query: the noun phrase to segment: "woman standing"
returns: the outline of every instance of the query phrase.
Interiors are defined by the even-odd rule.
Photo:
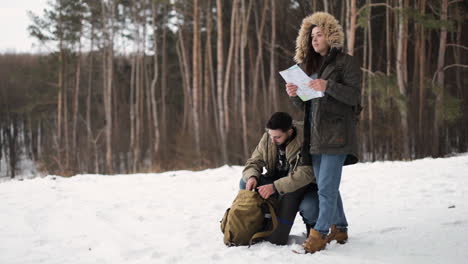
[[[355,58],[342,52],[344,37],[342,28],[333,16],[324,12],[316,12],[303,20],[296,43],[296,54],[294,58],[301,68],[313,79],[309,84],[310,89],[324,93],[323,97],[317,98],[304,102],[297,96],[297,85],[286,83],[286,90],[294,104],[304,108],[305,113],[304,142],[304,157],[310,157],[313,166],[318,187],[318,218],[316,212],[316,194],[312,193],[306,195],[300,207],[300,212],[310,230],[308,237],[303,245],[306,251],[311,253],[324,249],[328,241],[335,240],[339,243],[345,243],[347,239],[347,223],[339,190],[343,165],[358,163],[357,150],[356,127],[360,110],[361,84],[361,73],[360,68]]]

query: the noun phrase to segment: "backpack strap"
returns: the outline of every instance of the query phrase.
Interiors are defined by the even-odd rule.
[[[249,249],[252,244],[252,242],[256,239],[266,237],[270,235],[275,231],[278,226],[278,222],[276,213],[274,208],[271,202],[267,201],[267,204],[269,208],[272,219],[273,228],[270,230],[258,232],[254,234],[251,238],[249,242]]]

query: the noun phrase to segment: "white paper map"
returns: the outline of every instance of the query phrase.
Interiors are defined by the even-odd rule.
[[[285,70],[279,72],[280,74],[287,83],[292,83],[298,86],[297,94],[301,99],[303,101],[307,101],[314,98],[323,97],[325,93],[317,91],[310,88],[308,84],[312,79],[296,64]]]

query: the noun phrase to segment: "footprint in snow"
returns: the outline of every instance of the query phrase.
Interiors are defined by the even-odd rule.
[[[457,221],[442,223],[442,225],[447,226],[455,226],[466,225],[468,224],[468,220],[457,220]]]
[[[386,228],[379,231],[379,233],[383,234],[386,233],[397,231],[403,230],[407,228],[404,227],[388,227],[390,228]]]

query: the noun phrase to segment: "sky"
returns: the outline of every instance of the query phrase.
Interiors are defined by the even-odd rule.
[[[27,52],[39,52],[43,50],[36,40],[29,36],[27,29],[28,26],[31,22],[26,12],[31,11],[38,15],[42,15],[44,10],[47,6],[47,0],[15,0],[11,1],[5,0],[1,1],[0,12],[0,32],[1,36],[0,47],[0,53],[10,52],[14,53]]]
[[[28,11],[31,11],[37,15],[42,16],[43,14],[43,10],[49,7],[47,3],[52,0],[15,0],[11,1],[7,0],[2,0],[0,7],[0,53],[47,53],[51,51],[52,47],[48,47],[41,44],[35,39],[29,36],[27,28],[31,23],[31,21],[28,15]],[[117,43],[115,47],[125,53],[132,44],[125,43],[121,48]]]

